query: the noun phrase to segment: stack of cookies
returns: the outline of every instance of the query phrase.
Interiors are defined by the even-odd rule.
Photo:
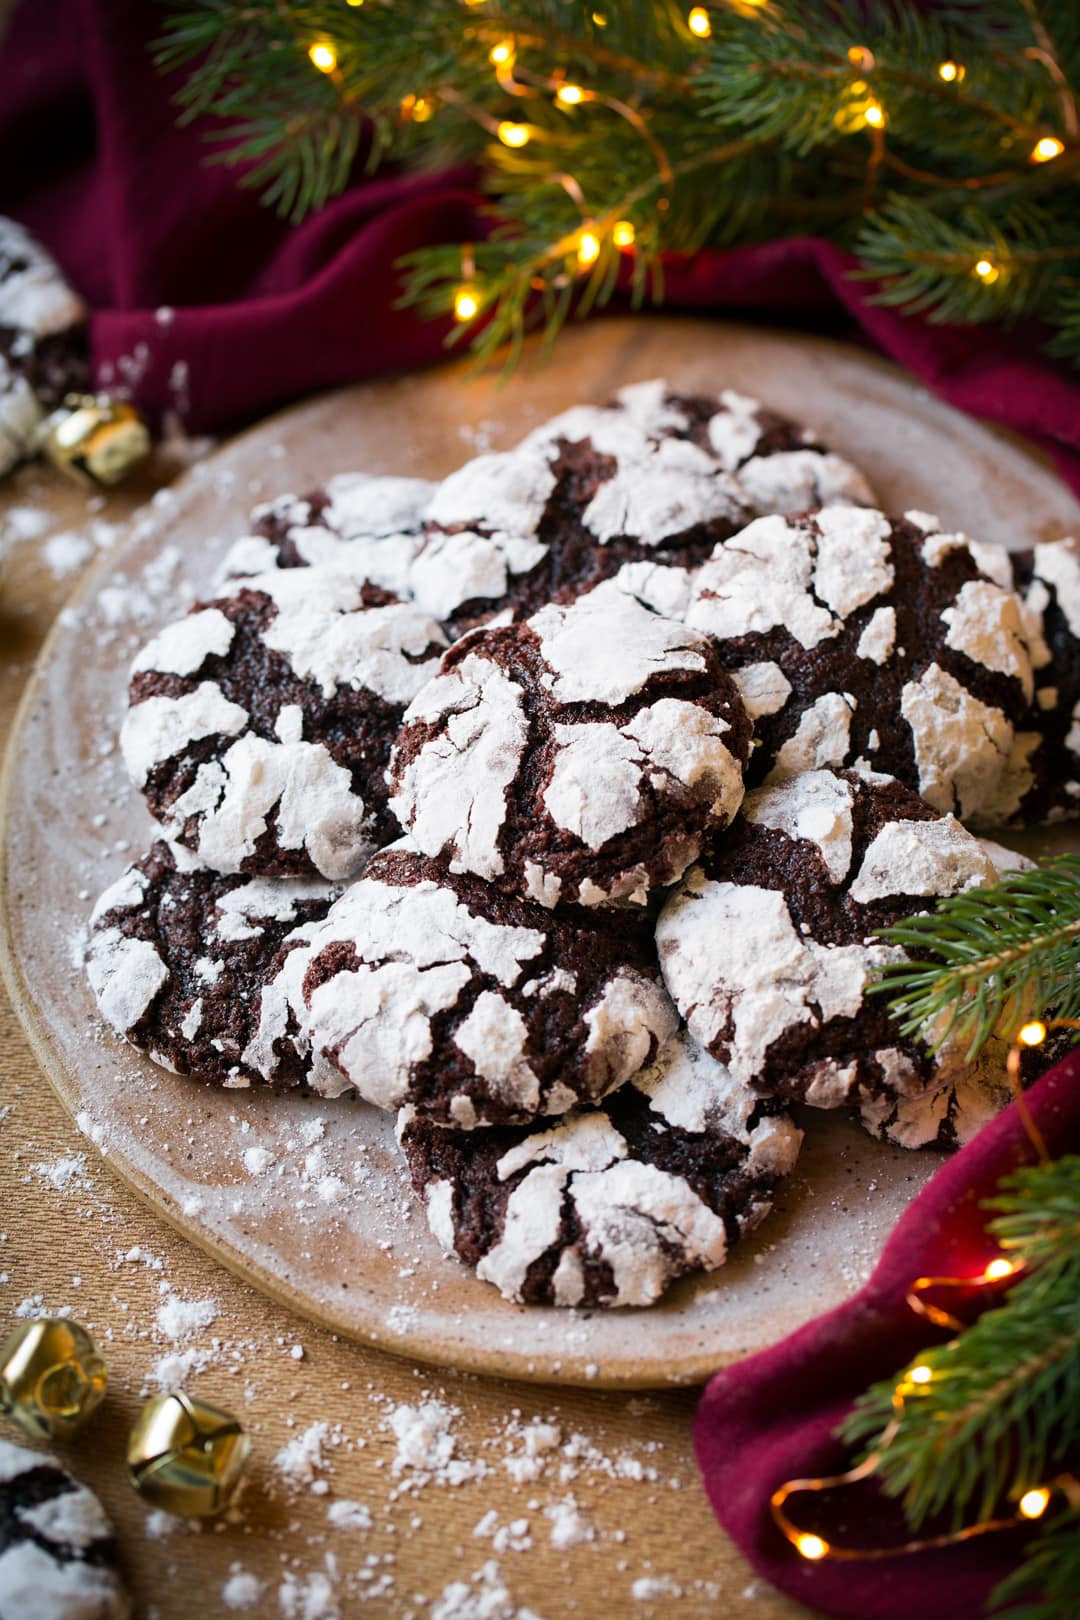
[[[266,1085],[354,1097],[398,1115],[398,1139],[437,1240],[513,1300],[568,1305],[649,1305],[681,1274],[721,1266],[732,1244],[766,1215],[818,1109],[851,1109],[874,1136],[911,1147],[962,1143],[1007,1100],[1003,1043],[991,1041],[975,1065],[931,1030],[905,1035],[870,986],[881,966],[904,957],[879,931],[965,889],[994,884],[1013,856],[969,830],[1061,817],[1080,810],[1080,546],[1068,540],[1016,554],[945,531],[929,513],[882,514],[863,475],[801,428],[735,393],[688,398],[655,381],[555,417],[508,452],[478,456],[441,483],[353,474],[257,509],[207,599],[160,633],[135,659],[121,747],[161,831],[158,842],[99,899],[92,921],[88,973],[107,1023],[165,1067],[227,1088]]]

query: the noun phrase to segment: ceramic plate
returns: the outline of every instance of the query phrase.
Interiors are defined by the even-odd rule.
[[[56,625],[29,685],[7,758],[2,841],[4,957],[15,1000],[44,1069],[81,1129],[123,1177],[193,1241],[305,1318],[420,1360],[541,1381],[644,1388],[702,1380],[715,1367],[762,1348],[851,1295],[865,1279],[898,1216],[935,1169],[940,1157],[881,1147],[848,1121],[819,1115],[775,1213],[720,1273],[682,1283],[651,1311],[569,1312],[514,1306],[438,1251],[405,1181],[387,1118],[361,1104],[212,1090],[159,1069],[102,1028],[80,966],[85,926],[94,897],[154,836],[140,797],[127,784],[116,745],[129,661],[137,646],[202,592],[227,544],[244,531],[252,503],[350,469],[440,477],[481,449],[506,447],[550,414],[576,402],[605,400],[620,385],[664,374],[678,390],[738,389],[804,421],[864,469],[890,508],[934,510],[947,525],[1016,546],[1066,534],[1080,519],[1077,504],[1041,459],[1020,444],[941,405],[901,372],[855,349],[804,336],[691,320],[601,321],[563,338],[544,370],[522,369],[506,387],[450,368],[348,389],[290,409],[221,448],[165,493],[89,573]],[[1061,834],[1028,838],[1029,851],[1068,846]]]

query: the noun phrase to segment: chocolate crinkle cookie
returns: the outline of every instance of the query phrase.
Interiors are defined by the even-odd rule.
[[[60,404],[67,393],[86,390],[89,376],[84,305],[65,281],[56,263],[20,224],[0,215],[0,476],[33,451],[37,431],[48,411]]]
[[[723,664],[734,676],[756,727],[747,783],[781,779],[809,769],[865,762],[895,776],[939,810],[971,818],[994,799],[1034,685],[1018,597],[980,569],[980,551],[965,535],[940,532],[936,518],[915,511],[896,519],[870,509],[832,507],[796,516],[762,518],[719,547],[697,575],[686,622],[716,636]]]
[[[592,907],[623,900],[644,904],[653,888],[675,882],[696,857],[707,834],[725,828],[741,802],[750,726],[734,684],[722,670],[711,638],[652,612],[608,583],[567,607],[547,606],[524,623],[479,629],[457,642],[406,712],[390,766],[391,808],[423,853],[446,862],[452,872],[471,872],[550,907],[565,901]]]
[[[738,1080],[764,1095],[826,1108],[858,1104],[869,1127],[910,1147],[964,1140],[1008,1099],[1003,1040],[992,1041],[976,1065],[966,1066],[966,1043],[948,1042],[934,1054],[931,1036],[903,1035],[883,996],[867,992],[879,967],[905,959],[902,950],[875,937],[878,930],[931,908],[936,899],[995,883],[998,871],[984,848],[952,815],[940,816],[901,783],[876,773],[815,771],[748,794],[736,823],[689,874],[659,915],[656,937],[665,983],[694,1035]]]
[[[232,543],[218,573],[219,582],[282,568],[333,567],[403,598],[410,596],[409,570],[421,544],[424,512],[438,485],[419,478],[354,473],[338,475],[318,489],[303,496],[285,494],[252,510],[250,534]]]
[[[70,1475],[55,1458],[0,1440],[0,1620],[127,1620],[131,1606],[119,1567],[114,1532],[96,1495]]]
[[[1035,676],[1034,700],[1018,726],[1010,759],[995,794],[976,819],[985,824],[1026,824],[1055,821],[1080,815],[1080,539],[1069,538],[1037,545],[1033,550],[1012,553],[998,547],[996,561],[988,555],[983,565],[1003,587],[1014,586],[1021,593],[1025,632]]]
[[[574,1112],[551,1128],[486,1130],[468,1138],[432,1125],[406,1109],[398,1130],[416,1191],[424,1199],[430,1227],[445,1252],[459,1256],[510,1300],[558,1305],[641,1306],[652,1304],[677,1277],[722,1266],[733,1244],[769,1213],[779,1180],[794,1167],[802,1137],[777,1102],[763,1101],[683,1033],[668,1041],[653,1064],[594,1110]]]
[[[657,970],[648,929],[627,919],[554,914],[468,875],[453,875],[403,842],[379,853],[312,933],[302,988],[311,1038],[325,1073],[336,1070],[338,1092],[352,1087],[363,1098],[387,1110],[410,1104],[426,1119],[467,1130],[479,1124],[526,1123],[599,1098],[630,1079],[655,1056],[678,1022]]]
[[[661,380],[625,387],[608,406],[577,406],[538,427],[512,450],[478,456],[442,482],[427,508],[427,536],[412,569],[412,594],[455,633],[499,615],[517,619],[550,602],[568,602],[611,577],[657,610],[678,616],[686,608],[691,570],[706,559],[718,541],[740,530],[755,514],[844,501],[873,502],[873,493],[855,467],[822,447],[808,431],[729,390],[717,396],[678,395]]]
[[[301,963],[291,960],[329,910],[338,890],[316,879],[272,879],[222,875],[200,867],[184,848],[160,841],[103,893],[93,910],[86,969],[103,1018],[122,1036],[172,1071],[231,1088],[262,1082],[284,1088],[307,1084],[312,1065],[310,1048],[290,991]]]
[[[439,626],[418,608],[332,568],[292,568],[240,579],[228,595],[200,605],[156,636],[134,661],[121,743],[128,772],[168,834],[217,871],[320,876],[337,881],[353,875],[371,853],[400,832],[387,806],[386,767],[403,711],[431,673],[447,641]]]

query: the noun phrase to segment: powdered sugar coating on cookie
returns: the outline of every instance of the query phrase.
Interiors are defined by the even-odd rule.
[[[203,868],[184,848],[160,841],[101,895],[92,913],[86,957],[87,974],[104,1019],[114,1030],[166,1068],[235,1089],[261,1082],[287,1087],[305,1083],[312,1062],[295,994],[287,996],[299,964],[288,971],[291,955],[307,941],[307,930],[325,916],[338,891],[320,880],[223,876]]]
[[[1035,696],[1017,731],[1008,764],[993,798],[980,812],[980,822],[987,826],[1052,821],[1080,815],[1080,539],[1070,538],[1038,544],[1031,552],[1000,552],[998,579],[1016,585],[1022,599],[1025,634],[1035,674]]]
[[[608,406],[577,405],[539,426],[512,450],[478,456],[444,481],[428,507],[429,533],[412,569],[411,588],[418,602],[459,631],[503,615],[519,619],[548,602],[568,603],[610,577],[658,611],[680,615],[686,606],[690,571],[706,559],[716,542],[740,529],[757,511],[794,510],[828,501],[870,501],[873,494],[854,467],[820,447],[809,433],[732,391],[716,396],[681,396],[659,380],[623,388]]]
[[[1015,733],[1031,695],[1033,678],[1020,603],[1015,593],[979,571],[989,552],[957,534],[942,534],[934,519],[918,512],[896,519],[871,509],[845,506],[794,516],[764,517],[718,548],[696,576],[686,622],[717,637],[722,664],[734,677],[755,717],[755,745],[747,775],[752,783],[863,761],[904,781],[937,809],[972,817],[993,799],[1007,764]]]
[[[216,575],[218,585],[226,587],[231,580],[280,568],[317,567],[337,569],[361,584],[366,581],[405,599],[411,594],[410,569],[422,542],[422,526],[428,504],[438,486],[426,479],[347,472],[330,479],[322,488],[301,496],[286,494],[253,509],[251,534],[233,542]]]
[[[731,682],[719,671],[709,638],[649,611],[609,582],[567,607],[549,605],[523,624],[477,631],[454,646],[407,711],[391,763],[392,808],[423,852],[549,905],[568,900],[591,906],[624,900],[643,904],[652,888],[676,881],[697,853],[706,834],[724,828],[739,805],[749,725]]]
[[[114,1533],[97,1496],[63,1469],[56,1458],[0,1440],[0,1604],[6,1616],[45,1620],[127,1620],[131,1605],[119,1571]]]
[[[409,1102],[426,1118],[468,1130],[479,1124],[521,1122],[563,1113],[580,1101],[600,1098],[646,1065],[675,1027],[675,1014],[659,982],[646,931],[626,924],[616,928],[551,914],[472,877],[455,877],[402,842],[381,853],[337,902],[312,937],[303,989],[312,1041],[341,1090],[351,1088],[379,1107],[393,1110]]]
[[[596,1110],[574,1112],[551,1128],[489,1130],[468,1141],[418,1120],[410,1108],[399,1120],[399,1135],[433,1232],[447,1253],[457,1254],[510,1300],[560,1305],[644,1306],[654,1303],[674,1279],[694,1270],[712,1271],[725,1262],[732,1244],[768,1214],[779,1179],[793,1168],[802,1136],[776,1104],[765,1104],[683,1033],[670,1039],[653,1063]]]
[[[879,929],[926,909],[938,898],[994,883],[997,869],[979,842],[951,816],[941,817],[897,781],[873,773],[814,771],[748,794],[737,822],[668,901],[657,923],[657,942],[666,984],[695,1036],[742,1082],[762,1092],[829,1108],[853,1102],[920,1095],[941,1079],[947,1056],[933,1057],[925,1040],[902,1035],[883,998],[867,992],[880,967],[904,957],[901,949],[874,937]]]
[[[205,863],[222,872],[313,873],[337,881],[353,874],[372,851],[395,836],[398,829],[386,806],[385,768],[401,714],[429,675],[447,641],[439,626],[423,612],[333,568],[281,569],[237,582],[231,592],[163,630],[136,658],[121,743],[128,772],[171,837],[193,849]]]

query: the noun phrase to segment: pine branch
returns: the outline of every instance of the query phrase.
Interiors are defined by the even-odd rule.
[[[1080,1190],[1077,1159],[1068,1156],[1048,1164],[1021,1168],[1002,1180],[999,1193],[985,1204],[986,1209],[999,1211],[989,1228],[994,1239],[1005,1250],[1014,1251],[1027,1268],[1045,1268],[1069,1260],[1072,1254],[1080,1251]]]
[[[993,1206],[1010,1212],[990,1224],[991,1234],[1007,1240],[1025,1268],[1000,1307],[987,1311],[950,1343],[922,1352],[918,1359],[933,1374],[927,1383],[913,1383],[907,1373],[874,1386],[860,1401],[841,1430],[850,1443],[868,1440],[867,1453],[881,1448],[883,1434],[896,1418],[896,1430],[882,1450],[876,1474],[886,1492],[901,1499],[909,1524],[916,1529],[938,1514],[948,1514],[954,1528],[1001,1513],[1028,1488],[1046,1484],[1080,1439],[1080,1169],[1080,1155],[1015,1175]],[[897,1416],[896,1391],[903,1402]]]
[[[935,319],[977,322],[1033,316],[1047,324],[1053,352],[1080,364],[1080,236],[1075,199],[1080,166],[1080,9],[1069,0],[954,0],[927,10],[912,0],[894,0],[855,12],[831,0],[769,0],[768,6],[709,5],[710,38],[694,37],[683,0],[510,0],[474,6],[455,0],[373,0],[351,7],[338,0],[174,0],[155,54],[162,70],[186,75],[176,93],[183,118],[217,119],[214,141],[273,205],[297,220],[347,185],[361,157],[371,167],[389,157],[415,167],[473,161],[492,200],[492,231],[469,291],[481,310],[463,334],[481,361],[537,324],[552,338],[565,320],[626,290],[636,303],[660,289],[663,257],[812,230],[858,252],[883,301]],[[407,301],[431,316],[453,310],[465,260],[433,246],[405,265]],[[601,253],[582,257],[576,251],[583,231],[599,238]],[[629,222],[635,242],[617,250],[610,233]],[[314,43],[329,53],[321,73],[308,55]],[[570,104],[558,96],[567,84],[581,92]]]
[[[1080,1613],[1080,1509],[1068,1509],[1047,1524],[1041,1536],[1026,1548],[1024,1562],[992,1591],[990,1604],[996,1620],[1065,1620]]]
[[[936,909],[882,931],[881,937],[905,950],[908,960],[887,965],[872,990],[890,995],[890,1007],[904,1034],[931,1035],[935,1047],[948,1039],[969,1040],[969,1058],[975,1055],[993,1031],[1048,1011],[1065,1018],[1080,1016],[1080,855],[1067,855],[1044,861],[1032,870],[1005,874],[996,887],[967,892],[938,902]]]

